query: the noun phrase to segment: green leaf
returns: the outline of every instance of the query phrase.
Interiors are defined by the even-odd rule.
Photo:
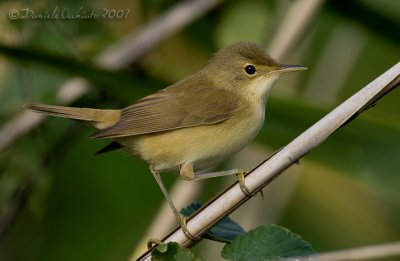
[[[244,229],[238,224],[228,217],[225,217],[216,225],[204,234],[203,237],[212,240],[226,243],[230,243],[237,237],[241,235],[245,234]],[[202,205],[199,203],[194,203],[181,210],[181,213],[186,216],[190,216],[192,214],[197,210],[201,208]]]
[[[225,259],[238,261],[243,260],[247,261],[271,260],[314,254],[314,251],[309,243],[305,241],[298,235],[282,227],[274,225],[270,225],[266,226],[260,226],[242,236],[237,237],[232,243],[225,246],[221,254]]]
[[[152,252],[152,260],[155,261],[200,261],[201,259],[197,257],[188,249],[181,246],[175,242],[169,242],[168,244],[164,244],[156,247]]]

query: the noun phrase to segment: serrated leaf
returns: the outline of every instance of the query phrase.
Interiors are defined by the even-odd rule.
[[[241,235],[245,234],[244,229],[238,224],[228,217],[225,217],[216,225],[204,234],[203,237],[211,240],[228,243],[232,242],[235,238]],[[186,216],[190,216],[192,214],[197,210],[201,208],[202,205],[199,203],[194,203],[181,210],[181,213]]]
[[[262,226],[250,231],[244,235],[238,237],[230,244],[225,245],[221,254],[225,258],[229,260],[244,261],[273,260],[308,255],[313,254],[314,251],[309,243],[305,241],[298,235],[285,228],[274,225],[270,225],[266,226]]]
[[[168,244],[164,244],[156,247],[152,252],[152,260],[155,261],[201,261],[201,259],[195,256],[193,252],[192,252],[188,249],[181,246],[175,242],[169,242]]]

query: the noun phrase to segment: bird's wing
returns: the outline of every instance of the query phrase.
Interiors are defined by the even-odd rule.
[[[238,103],[228,90],[217,89],[192,86],[192,88],[167,88],[141,99],[137,103],[122,110],[120,120],[114,125],[108,128],[98,131],[93,137],[98,138],[112,138],[152,133],[176,129],[196,126],[213,124],[227,120],[238,107]]]

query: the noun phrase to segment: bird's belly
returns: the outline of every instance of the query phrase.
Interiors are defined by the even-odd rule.
[[[195,169],[203,168],[214,164],[239,151],[254,139],[262,126],[264,118],[264,111],[261,115],[252,115],[239,120],[231,119],[217,124],[192,127],[163,132],[132,137],[121,138],[117,141],[127,148],[133,154],[145,160],[154,168],[161,171],[174,168],[184,163],[190,162],[194,164]]]

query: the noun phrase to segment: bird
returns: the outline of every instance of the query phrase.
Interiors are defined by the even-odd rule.
[[[210,172],[206,170],[241,150],[255,138],[264,124],[266,103],[276,80],[283,74],[307,69],[305,66],[281,64],[274,59],[260,45],[248,42],[236,42],[223,48],[212,56],[204,68],[178,82],[145,97],[123,109],[102,109],[80,108],[34,103],[27,103],[24,108],[49,115],[73,119],[86,122],[98,130],[92,137],[100,139],[111,139],[112,143],[104,148],[101,152],[121,147],[130,154],[147,162],[152,173],[188,239],[198,240],[197,236],[191,234],[186,225],[187,218],[181,214],[175,206],[161,178],[160,172],[178,171],[181,178],[189,180],[227,175],[237,175],[241,189],[247,196],[253,196],[245,184],[245,171],[238,169]]]

